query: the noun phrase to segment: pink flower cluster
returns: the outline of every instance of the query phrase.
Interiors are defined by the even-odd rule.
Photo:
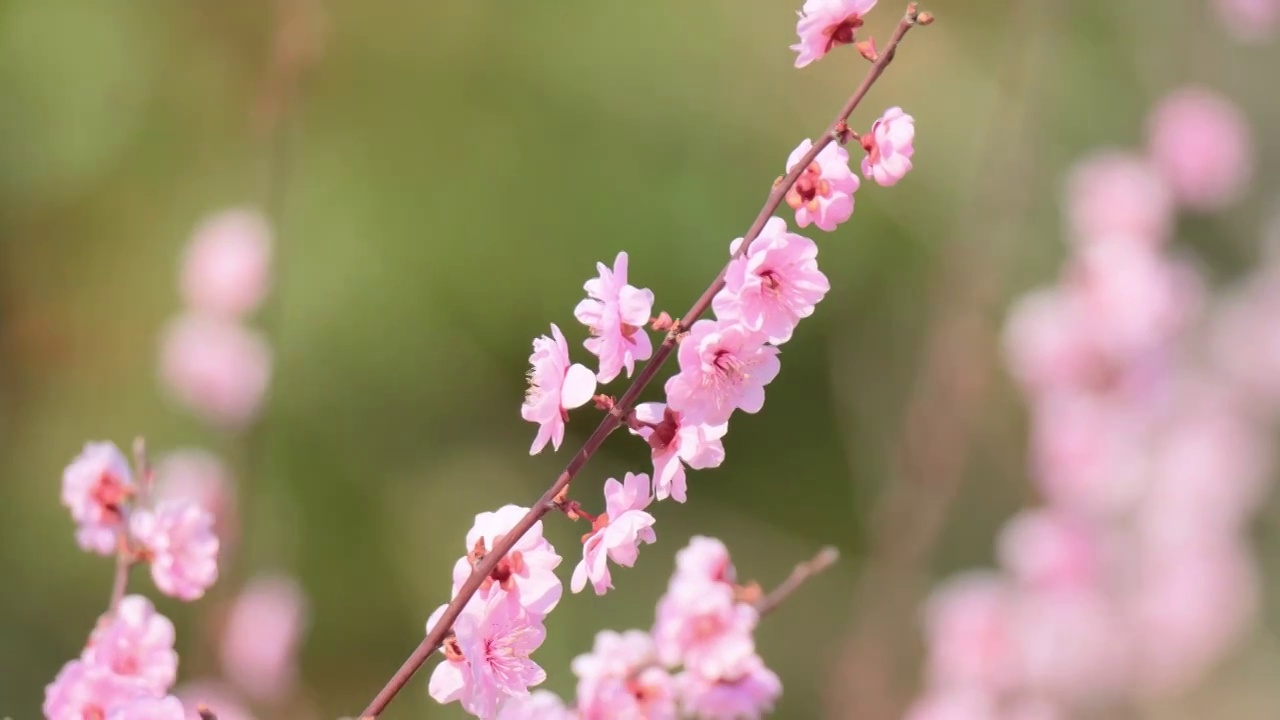
[[[168,325],[160,341],[160,378],[173,398],[203,419],[216,425],[234,428],[248,424],[257,414],[271,378],[271,350],[262,334],[246,326],[242,320],[257,309],[266,297],[270,282],[271,232],[264,218],[249,210],[231,210],[215,215],[197,227],[181,265],[180,287],[188,309]]]
[[[1267,267],[1222,298],[1213,298],[1193,265],[1167,249],[1176,203],[1196,210],[1218,207],[1237,194],[1247,175],[1238,124],[1197,91],[1173,96],[1155,112],[1152,158],[1113,152],[1083,162],[1072,175],[1067,200],[1072,236],[1071,254],[1058,286],[1035,291],[1014,306],[1005,334],[1009,366],[1031,404],[1031,474],[1046,504],[1011,518],[996,541],[1000,571],[975,571],[952,578],[936,588],[923,613],[927,645],[926,694],[907,715],[912,720],[1024,717],[1059,718],[1109,702],[1185,691],[1228,653],[1251,621],[1258,599],[1258,579],[1247,541],[1248,523],[1263,501],[1275,463],[1268,446],[1280,415],[1280,357],[1265,339],[1280,307],[1280,267]],[[1193,170],[1160,135],[1185,131],[1179,152],[1200,143]],[[1169,127],[1183,123],[1200,126],[1197,131]]]
[[[107,720],[185,720],[186,715],[181,702],[168,694],[176,677],[178,657],[174,649],[175,634],[173,624],[165,617],[157,613],[149,600],[142,596],[133,595],[122,598],[113,614],[103,617],[79,658],[65,664],[56,678],[46,689],[43,711],[47,720],[83,720],[87,718],[101,718]]]
[[[544,691],[514,697],[501,708],[498,720],[532,720],[546,718],[557,720],[671,720],[682,717],[722,720],[757,719],[772,708],[781,693],[781,684],[755,652],[753,633],[758,617],[754,608],[740,599],[746,589],[736,584],[734,570],[725,546],[712,538],[696,537],[677,556],[677,568],[666,595],[659,602],[653,632],[630,630],[622,633],[606,630],[597,634],[592,652],[574,658],[572,669],[578,680],[575,706],[570,708],[554,694]]]
[[[108,442],[88,443],[84,450],[63,472],[62,497],[78,526],[77,540],[85,550],[104,555],[123,553],[131,561],[149,562],[154,583],[165,594],[185,600],[198,599],[217,578],[218,537],[213,533],[213,516],[196,503],[183,500],[166,500],[150,506],[139,501],[147,501],[148,477],[141,486],[135,482],[127,459],[114,444]]]

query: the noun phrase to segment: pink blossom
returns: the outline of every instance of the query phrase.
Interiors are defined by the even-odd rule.
[[[545,629],[540,621],[530,616],[519,604],[502,592],[495,592],[486,600],[477,598],[469,602],[453,627],[454,637],[446,641],[443,650],[447,660],[437,666],[430,679],[429,690],[432,697],[443,704],[458,700],[466,711],[480,717],[494,717],[503,701],[510,697],[522,697],[528,694],[528,688],[544,681],[547,674],[528,657],[545,640]],[[443,606],[433,614],[426,625],[429,632],[444,612]]]
[[[656,498],[662,500],[671,497],[682,503],[686,501],[686,464],[693,469],[717,468],[724,460],[724,450],[721,439],[727,432],[727,424],[712,425],[684,423],[680,414],[668,409],[663,403],[643,403],[636,406],[634,413],[639,426],[632,429],[633,433],[641,436],[651,446],[654,469],[654,486]]]
[[[674,683],[670,675],[657,664],[652,640],[648,634],[636,629],[621,633],[605,630],[596,635],[592,652],[573,658],[572,670],[579,679],[577,687],[577,710],[580,720],[610,720],[614,718],[629,720],[673,720],[676,716]]]
[[[752,655],[745,660],[731,677],[718,679],[709,679],[693,671],[686,671],[677,678],[682,707],[686,713],[703,720],[743,720],[760,718],[772,710],[775,703],[782,692],[781,682],[775,673],[768,669],[758,655]]]
[[[703,536],[693,536],[687,546],[676,553],[676,568],[675,577],[684,580],[714,583],[727,583],[733,585],[736,581],[736,570],[732,564],[728,550],[722,541],[715,538]]]
[[[130,519],[130,527],[146,558],[150,561],[152,578],[159,589],[168,595],[189,601],[200,598],[206,589],[216,581],[218,573],[217,560],[219,542],[212,530],[213,516],[194,503],[182,501],[167,501],[158,504],[155,510],[138,510]]]
[[[1271,38],[1280,24],[1280,0],[1214,0],[1213,5],[1224,27],[1238,42],[1253,43],[1263,42]]]
[[[155,483],[153,496],[157,501],[174,500],[186,500],[196,503],[214,516],[214,530],[224,549],[231,545],[238,534],[238,522],[235,485],[229,469],[218,457],[207,451],[193,448],[171,452],[163,456],[154,467]]]
[[[550,691],[539,690],[522,697],[512,697],[505,702],[498,714],[496,720],[576,720],[576,715],[570,711],[559,697]]]
[[[105,555],[115,554],[118,532],[123,526],[125,504],[137,490],[132,477],[128,460],[115,445],[109,442],[90,442],[63,472],[62,501],[70,510],[73,518],[78,525],[77,540],[83,549]]]
[[[905,716],[905,720],[1001,720],[994,698],[983,692],[962,688],[936,692],[918,701],[909,708]]]
[[[1210,351],[1215,370],[1236,390],[1252,410],[1266,416],[1274,416],[1275,409],[1280,406],[1280,327],[1273,323],[1273,318],[1280,316],[1280,273],[1273,267],[1262,271],[1241,286],[1226,293],[1210,317]]]
[[[271,373],[271,353],[264,337],[232,321],[190,314],[176,319],[167,327],[161,342],[161,378],[175,399],[206,420],[225,426],[240,426],[252,420],[258,411],[269,384]]]
[[[1237,539],[1204,537],[1196,547],[1186,547],[1174,553],[1158,544],[1145,548],[1137,589],[1130,601],[1137,646],[1133,667],[1138,671],[1137,683],[1143,692],[1163,695],[1183,691],[1191,687],[1243,637],[1257,611],[1260,591],[1258,574],[1244,544]]]
[[[116,708],[107,716],[107,720],[185,720],[186,712],[180,700],[172,696],[150,697],[137,699]]]
[[[681,341],[678,353],[680,372],[669,379],[665,386],[669,408],[680,413],[684,421],[717,425],[726,423],[735,408],[751,414],[757,412],[763,407],[765,386],[775,378],[780,370],[777,349],[763,344],[763,338],[737,322],[702,320],[694,324],[689,333]]]
[[[1121,237],[1152,246],[1163,244],[1169,237],[1174,219],[1173,196],[1162,178],[1144,157],[1126,151],[1103,151],[1078,163],[1068,177],[1066,192],[1067,219],[1075,242],[1085,244],[1099,238]]]
[[[798,53],[795,63],[795,68],[802,68],[820,59],[836,46],[854,43],[856,30],[862,26],[864,15],[874,7],[876,0],[806,0],[797,23],[797,32],[800,42],[790,48]]]
[[[1155,107],[1148,121],[1149,150],[1153,163],[1161,171],[1177,199],[1186,206],[1201,211],[1219,210],[1239,199],[1252,176],[1254,150],[1249,126],[1242,112],[1231,101],[1215,92],[1201,87],[1187,87],[1169,94]]]
[[[197,312],[229,318],[240,317],[256,309],[266,295],[270,277],[271,233],[265,219],[257,212],[246,210],[233,210],[214,215],[197,227],[182,262],[181,279],[182,294],[189,307]]]
[[[1026,393],[1033,397],[1056,390],[1096,386],[1105,383],[1110,369],[1091,330],[1090,322],[1078,297],[1061,287],[1033,291],[1019,299],[1011,311],[1004,330],[1004,345],[1009,368]]]
[[[549,440],[557,451],[563,440],[567,410],[582,406],[590,400],[596,389],[596,377],[582,364],[570,364],[566,340],[557,325],[551,324],[552,337],[541,336],[533,340],[533,352],[529,359],[532,366],[529,376],[530,385],[521,409],[522,416],[525,420],[539,424],[539,430],[531,447],[530,454],[538,454]]]
[[[203,706],[214,712],[218,720],[253,720],[253,716],[243,705],[232,691],[218,682],[205,680],[180,686],[174,694],[181,699],[187,709],[186,720],[201,720],[197,710]]]
[[[1014,687],[1019,677],[1015,641],[1012,626],[1013,595],[1003,579],[992,573],[970,572],[952,577],[935,588],[925,607],[924,622],[929,653],[927,665],[931,686],[939,688],[956,688],[990,692],[998,692]]]
[[[517,542],[481,586],[478,595],[484,599],[496,592],[504,592],[522,605],[531,616],[542,617],[554,609],[562,594],[562,584],[554,571],[562,559],[542,534],[543,524],[539,520]],[[469,555],[458,560],[453,571],[453,590],[455,594],[470,575],[474,564],[480,561],[528,512],[528,508],[507,505],[494,512],[485,512],[477,515],[473,526],[466,538]]]
[[[691,576],[677,574],[671,581],[667,592],[658,603],[653,635],[660,659],[669,666],[683,664],[685,668],[711,680],[734,677],[737,670],[755,651],[752,634],[758,620],[758,614],[750,605],[737,602],[733,586],[727,583],[710,583]]]
[[[997,544],[1001,563],[1017,581],[1031,588],[1060,591],[1095,587],[1101,579],[1103,561],[1099,529],[1072,515],[1051,508],[1023,512],[1009,520],[1002,529]]]
[[[260,576],[249,581],[232,603],[222,631],[221,664],[224,676],[252,698],[270,703],[286,699],[293,690],[298,668],[298,651],[309,624],[307,597],[297,582],[286,576]]]
[[[860,186],[859,178],[850,170],[848,153],[842,146],[832,143],[823,148],[803,172],[786,196],[786,201],[796,212],[796,223],[801,229],[812,223],[827,232],[834,231],[837,225],[848,220],[854,209],[854,194]],[[790,155],[787,162],[787,173],[791,171],[812,148],[812,142],[806,138]]]
[[[639,547],[642,543],[651,544],[657,540],[653,527],[656,519],[644,510],[652,501],[649,476],[642,474],[626,473],[623,484],[610,477],[605,484],[606,512],[596,517],[590,534],[584,537],[583,559],[575,568],[571,582],[571,590],[576,593],[582,590],[589,579],[597,595],[602,595],[613,587],[606,559],[610,559],[621,566],[632,567],[637,560]]]
[[[1053,588],[1018,595],[1010,621],[1016,646],[1017,662],[1024,686],[1053,697],[1105,697],[1123,690],[1127,684],[1126,619],[1117,610],[1113,601],[1102,593],[1103,588]]]
[[[867,155],[862,161],[861,167],[864,177],[872,179],[881,186],[892,186],[902,179],[912,168],[914,132],[914,118],[897,106],[889,109],[873,123],[872,129],[860,138]]]
[[[82,657],[83,662],[103,668],[119,676],[136,680],[140,686],[155,695],[162,695],[170,689],[176,679],[178,656],[174,650],[175,630],[171,621],[158,613],[146,596],[130,595],[121,599],[115,613],[111,616],[92,633]]]
[[[575,309],[575,317],[589,328],[592,336],[583,343],[586,349],[601,360],[597,380],[606,384],[616,378],[624,367],[630,378],[636,361],[648,360],[652,352],[651,340],[644,328],[651,316],[654,299],[652,290],[635,288],[627,283],[628,255],[622,251],[616,257],[612,271],[602,263],[596,264],[600,276],[587,281],[584,287],[589,297],[581,301]]]
[[[46,687],[43,709],[46,720],[90,720],[104,718],[114,709],[137,699],[151,696],[151,691],[135,679],[118,675],[105,668],[78,659],[65,664],[53,682]]]
[[[749,331],[763,334],[766,340],[775,345],[787,342],[801,319],[809,317],[830,288],[828,280],[818,269],[816,260],[817,246],[812,240],[786,231],[785,221],[774,216],[767,222],[759,236],[748,247],[745,254],[732,259],[725,277],[725,285],[713,300],[713,307],[720,322],[739,322]],[[730,246],[731,253],[737,255],[744,239],[738,238]]]

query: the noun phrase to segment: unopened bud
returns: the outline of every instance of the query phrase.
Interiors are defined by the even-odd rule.
[[[616,401],[611,396],[600,394],[592,397],[596,409],[607,412],[613,410]]]
[[[662,310],[657,317],[651,319],[651,328],[655,331],[666,331],[670,329],[673,323],[672,317],[666,312]]]
[[[933,13],[927,11],[919,13],[917,20],[917,25],[926,26],[932,24],[935,19]]]
[[[874,38],[869,38],[868,40],[856,42],[855,46],[861,56],[871,62],[876,62],[879,57],[875,44]]]

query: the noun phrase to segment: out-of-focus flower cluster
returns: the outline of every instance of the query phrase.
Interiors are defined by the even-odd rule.
[[[1178,210],[1218,211],[1239,198],[1250,180],[1252,151],[1248,127],[1231,102],[1206,89],[1192,88],[1169,94],[1152,113],[1147,154],[1111,150],[1081,162],[1070,177],[1066,202],[1070,255],[1058,285],[1030,293],[1016,304],[1006,327],[1007,360],[1031,407],[1031,476],[1045,503],[1011,518],[996,541],[1000,570],[968,572],[937,587],[923,611],[927,654],[925,695],[908,714],[910,720],[1068,717],[1110,704],[1186,690],[1227,654],[1251,621],[1258,601],[1258,579],[1247,539],[1248,523],[1265,497],[1275,465],[1270,446],[1280,408],[1280,346],[1274,320],[1280,312],[1280,267],[1266,266],[1222,294],[1211,295],[1197,266],[1171,248]]]

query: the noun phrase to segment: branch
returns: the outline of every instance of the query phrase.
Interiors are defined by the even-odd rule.
[[[812,559],[798,564],[786,580],[754,604],[755,609],[762,617],[774,611],[808,580],[814,576],[823,572],[837,562],[839,558],[839,551],[830,545],[821,549]]]
[[[517,524],[496,543],[490,552],[477,564],[432,629],[362,713],[361,720],[377,718],[441,644],[466,605],[492,571],[521,538],[555,506],[554,501],[599,449],[610,434],[617,428],[676,347],[678,339],[710,306],[713,298],[724,286],[728,262],[713,281],[682,318],[674,322],[665,339],[620,399],[603,419],[554,482]],[[866,75],[823,134],[783,178],[774,185],[763,206],[747,232],[735,258],[745,253],[803,172],[830,143],[849,134],[848,119],[893,59],[898,45],[909,30],[917,24],[916,3],[911,3],[888,43]]]

